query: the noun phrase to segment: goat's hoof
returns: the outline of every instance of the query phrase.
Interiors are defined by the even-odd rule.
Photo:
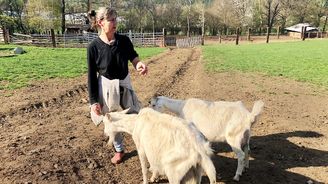
[[[235,176],[234,176],[233,180],[238,181],[239,181],[240,177],[241,176],[237,175]]]
[[[160,181],[158,180],[160,180],[158,176],[154,176],[156,177],[151,177],[149,180],[150,184],[151,183],[157,182],[156,183]]]

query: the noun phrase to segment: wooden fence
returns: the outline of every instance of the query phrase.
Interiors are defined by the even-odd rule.
[[[14,34],[10,36],[11,42],[17,44],[30,44],[44,46],[68,47],[86,47],[94,38],[98,37],[98,33],[84,33],[74,34],[70,33],[72,34],[54,35],[54,41],[55,45],[53,45],[53,40],[51,34],[34,34],[28,35],[18,34]],[[128,36],[131,40],[134,45],[142,47],[149,46],[164,46],[164,35],[162,32],[150,33],[134,33],[130,32],[128,33],[120,33],[120,34]]]
[[[0,42],[4,42],[4,36],[3,31],[0,27]]]
[[[202,40],[203,40],[201,36],[197,36],[195,37],[188,37],[180,39],[177,39],[176,42],[176,47],[181,48],[192,47],[200,45],[202,45]]]

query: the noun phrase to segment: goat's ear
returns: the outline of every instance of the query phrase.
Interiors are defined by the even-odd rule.
[[[128,114],[131,108],[127,108],[129,109],[126,109],[122,111],[118,112],[121,114]]]

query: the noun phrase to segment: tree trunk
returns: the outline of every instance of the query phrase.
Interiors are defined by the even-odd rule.
[[[65,26],[65,21],[66,23],[65,18],[65,0],[61,0],[61,8],[62,18],[61,23],[62,31],[61,29],[62,33],[63,35],[65,32],[66,27]]]
[[[326,24],[327,26],[328,14],[325,19],[325,21],[323,27],[323,32],[325,32]]]
[[[200,44],[204,45],[205,31],[205,6],[203,3],[202,16],[202,43]]]

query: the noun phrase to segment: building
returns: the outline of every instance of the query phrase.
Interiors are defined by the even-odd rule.
[[[66,32],[67,34],[74,33],[82,33],[83,31],[87,31],[90,27],[88,18],[87,17],[87,13],[74,13],[70,14],[66,14],[65,17],[65,24]]]
[[[285,30],[287,30],[289,36],[296,38],[302,38],[302,28],[305,27],[306,27],[306,32],[305,37],[312,38],[317,37],[319,29],[320,28],[310,26],[310,24],[306,23],[301,23],[285,28]]]

